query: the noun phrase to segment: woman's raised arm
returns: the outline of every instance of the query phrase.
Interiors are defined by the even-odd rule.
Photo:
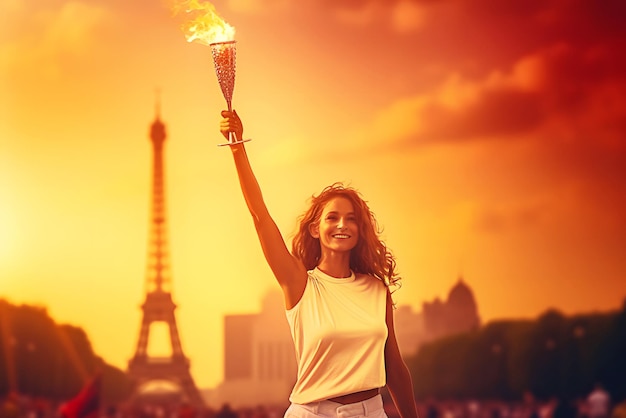
[[[304,265],[290,253],[276,224],[269,212],[264,201],[260,187],[251,167],[244,145],[240,143],[229,146],[232,152],[241,188],[246,203],[254,222],[264,255],[269,265],[281,287],[285,296],[285,302],[287,309],[293,307],[299,300],[305,288],[307,275]],[[229,132],[233,132],[238,141],[243,138],[243,126],[239,117],[236,112],[222,111],[222,120],[220,124],[220,130],[227,139]]]

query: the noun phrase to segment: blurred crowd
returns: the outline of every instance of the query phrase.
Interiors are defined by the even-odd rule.
[[[508,402],[495,400],[487,401],[466,400],[462,401],[455,400],[441,401],[431,400],[418,405],[421,418],[626,418],[626,400],[618,404],[613,404],[609,393],[604,390],[601,385],[597,385],[587,397],[576,399],[560,399],[556,397],[543,401],[537,400],[531,393],[526,393],[523,399],[517,402]],[[388,416],[392,417],[394,411],[388,411]]]
[[[529,392],[518,402],[462,400],[432,400],[418,401],[418,409],[421,418],[626,418],[626,400],[619,403],[612,402],[610,395],[598,384],[586,397],[570,400],[554,398],[547,400],[537,400]],[[0,418],[282,418],[288,405],[268,407],[260,406],[253,408],[233,408],[227,403],[218,408],[196,409],[187,404],[100,405],[96,410],[83,413],[75,413],[71,416],[62,413],[64,404],[44,399],[34,398],[11,393],[0,398]],[[399,418],[391,401],[385,403],[389,418]]]

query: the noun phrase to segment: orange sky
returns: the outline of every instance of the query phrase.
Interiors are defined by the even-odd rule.
[[[626,202],[625,183],[626,86],[624,13],[619,2],[580,0],[505,2],[494,0],[345,0],[223,0],[212,4],[237,31],[237,77],[233,102],[253,140],[247,148],[269,207],[285,236],[290,236],[308,197],[334,181],[344,181],[361,190],[384,227],[384,238],[397,256],[403,284],[396,301],[420,309],[422,301],[445,296],[460,274],[473,287],[483,319],[535,317],[551,306],[570,313],[617,309],[626,296]],[[201,387],[215,386],[222,377],[222,315],[259,310],[261,296],[275,284],[263,257],[239,189],[229,151],[219,147],[219,111],[226,106],[218,86],[208,46],[186,42],[176,19],[157,1],[88,0],[32,2],[11,0],[0,3],[0,252],[0,296],[13,302],[43,305],[57,321],[79,325],[87,331],[96,352],[121,369],[134,352],[139,330],[148,241],[152,152],[147,132],[155,116],[155,89],[161,89],[161,114],[169,132],[166,144],[166,187],[174,295],[183,347],[192,362],[192,373]]]

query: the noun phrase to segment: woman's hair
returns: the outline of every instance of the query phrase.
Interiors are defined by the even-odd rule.
[[[301,260],[308,271],[318,266],[321,255],[321,246],[318,238],[312,236],[309,229],[311,224],[316,224],[320,222],[322,212],[326,204],[335,197],[342,197],[347,199],[352,203],[359,232],[359,238],[355,247],[351,250],[350,259],[350,269],[356,273],[367,274],[375,277],[383,282],[387,286],[399,286],[400,277],[396,274],[396,260],[379,236],[382,231],[377,222],[375,216],[357,190],[350,187],[346,187],[341,183],[335,183],[325,188],[318,196],[312,195],[309,209],[299,217],[297,230],[292,242],[292,251],[294,256]]]

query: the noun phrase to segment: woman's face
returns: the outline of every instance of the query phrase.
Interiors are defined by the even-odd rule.
[[[359,231],[353,206],[351,201],[347,198],[338,196],[333,198],[327,202],[322,211],[320,219],[317,224],[311,224],[310,233],[315,238],[319,238],[322,249],[327,249],[340,252],[349,251],[355,247],[359,238]]]

